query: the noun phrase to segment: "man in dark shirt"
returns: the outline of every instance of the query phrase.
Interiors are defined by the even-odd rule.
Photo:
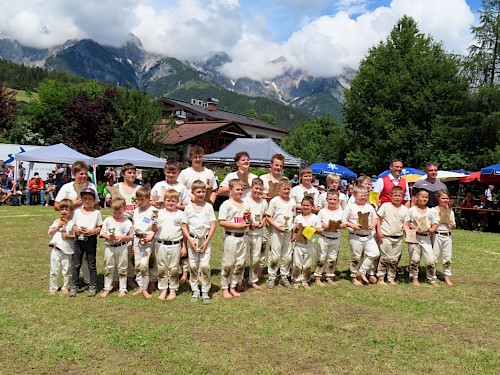
[[[443,183],[437,180],[438,166],[437,162],[430,161],[426,163],[425,170],[427,175],[426,179],[422,180],[417,180],[414,184],[412,192],[412,205],[416,205],[416,197],[417,193],[421,190],[426,190],[429,194],[429,199],[427,205],[430,208],[434,207],[438,205],[438,200],[435,194],[440,190],[447,189],[447,186]]]

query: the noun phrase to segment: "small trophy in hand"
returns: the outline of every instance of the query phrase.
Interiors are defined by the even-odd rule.
[[[115,239],[115,233],[116,229],[114,227],[110,227],[109,230],[110,238],[113,242]]]
[[[204,236],[196,236],[196,251],[197,253],[201,253],[202,252],[202,248],[205,238]]]
[[[284,216],[285,223],[284,224],[284,231],[287,232],[289,231],[289,227],[288,220],[291,218],[288,216]]]
[[[246,211],[243,215],[244,221],[246,225],[250,225],[251,221],[251,215],[250,211]]]

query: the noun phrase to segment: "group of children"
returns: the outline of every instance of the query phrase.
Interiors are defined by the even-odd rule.
[[[455,227],[453,212],[448,209],[449,193],[443,190],[438,193],[439,207],[427,208],[428,192],[420,191],[417,195],[417,205],[408,209],[403,203],[403,189],[396,185],[391,192],[391,202],[382,204],[377,210],[367,201],[370,179],[365,175],[354,189],[350,200],[338,190],[340,179],[336,174],[327,176],[328,191],[320,194],[312,184],[312,171],[308,166],[300,169],[301,184],[292,188],[289,180],[279,175],[284,163],[283,155],[276,154],[271,161],[271,173],[260,178],[253,175],[248,180],[248,167],[225,183],[230,196],[220,207],[218,221],[223,230],[223,245],[221,267],[222,296],[227,299],[241,296],[246,259],[250,259],[248,286],[259,291],[265,257],[266,242],[269,242],[267,287],[273,289],[277,283],[288,288],[310,288],[311,278],[317,286],[334,285],[339,280],[336,271],[342,229],[348,228],[348,241],[351,252],[349,269],[352,283],[358,285],[374,282],[382,285],[395,284],[396,270],[402,251],[405,229],[410,252],[410,278],[417,286],[420,258],[424,259],[429,284],[436,285],[436,257],[442,255],[446,283],[451,285],[451,230]],[[180,173],[176,162],[167,162],[164,169],[166,180],[156,184],[152,190],[134,185],[135,167],[127,163],[122,169],[124,185],[111,190],[110,205],[113,215],[103,220],[92,187],[80,191],[79,208],[69,199],[62,199],[58,205],[60,216],[50,227],[51,266],[49,288],[50,294],[57,294],[59,272],[63,277],[62,294],[77,296],[81,266],[85,254],[90,272],[88,295],[95,296],[97,277],[96,263],[97,237],[104,238],[104,290],[100,297],[107,297],[118,280],[118,296],[125,296],[130,288],[129,278],[135,279],[139,289],[132,294],[152,298],[148,290],[157,280],[160,300],[173,300],[181,284],[189,279],[193,302],[210,303],[211,275],[211,241],[216,229],[216,217],[213,207],[217,186],[213,172],[203,166],[203,148],[194,145],[189,153],[193,165]],[[239,152],[236,161],[249,159],[248,152]],[[313,269],[313,256],[316,248],[316,263]]]

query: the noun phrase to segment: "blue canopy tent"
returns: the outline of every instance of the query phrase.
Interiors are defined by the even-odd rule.
[[[425,175],[426,173],[422,171],[415,168],[406,167],[402,169],[401,176],[407,175],[410,174]],[[389,174],[391,170],[387,170],[381,173],[376,177],[377,179],[385,176]]]
[[[339,175],[339,177],[346,179],[356,179],[358,175],[346,167],[330,162],[319,162],[311,165],[310,166],[314,174],[322,174],[326,175],[332,173]]]
[[[500,164],[496,164],[481,169],[480,174],[481,182],[482,182],[495,185],[496,184],[500,184]]]

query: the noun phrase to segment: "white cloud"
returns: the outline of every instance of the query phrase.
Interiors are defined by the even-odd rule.
[[[370,47],[385,39],[397,20],[406,14],[418,21],[421,32],[432,35],[436,41],[441,41],[449,51],[464,53],[471,40],[470,26],[476,20],[465,0],[394,0],[387,6],[373,7],[373,0],[307,0],[241,0],[117,0],[53,0],[49,1],[29,0],[2,1],[0,8],[0,33],[10,35],[26,45],[37,47],[47,47],[63,43],[68,39],[91,38],[103,44],[118,45],[132,32],[139,37],[147,50],[182,59],[199,60],[224,50],[233,58],[233,62],[223,67],[223,71],[233,78],[248,77],[257,79],[274,77],[290,67],[303,69],[316,76],[330,76],[338,74],[346,66],[356,68]],[[281,25],[298,25],[298,29],[278,43],[272,39]],[[285,55],[286,63],[270,64],[269,60]]]

